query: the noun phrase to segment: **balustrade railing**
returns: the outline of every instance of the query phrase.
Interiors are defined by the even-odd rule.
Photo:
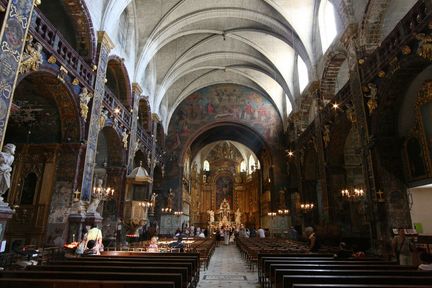
[[[384,40],[378,48],[370,55],[368,55],[364,63],[361,67],[360,72],[361,78],[364,82],[368,82],[376,76],[380,70],[383,70],[385,66],[401,52],[401,47],[415,38],[415,33],[418,33],[426,27],[432,18],[432,11],[428,11],[424,0],[417,2],[407,14],[396,26],[393,30]]]
[[[144,147],[149,151],[151,151],[152,147],[152,138],[142,127],[138,126],[137,129],[137,137],[141,142]]]
[[[131,113],[121,102],[110,89],[106,86],[105,85],[105,90],[103,102],[104,107],[113,115],[115,115],[115,116],[122,125],[130,130],[131,128],[131,123],[132,117]]]
[[[86,84],[87,88],[93,89],[93,85],[95,74],[91,67],[84,60],[56,29],[42,14],[38,9],[35,9],[29,31],[35,39],[43,45],[47,50],[51,52],[56,59],[71,73],[82,83]]]

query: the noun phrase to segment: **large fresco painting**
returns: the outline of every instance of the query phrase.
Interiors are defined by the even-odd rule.
[[[174,149],[181,147],[190,135],[207,124],[218,121],[232,121],[245,124],[253,129],[257,132],[270,143],[277,141],[279,131],[281,131],[281,118],[273,104],[265,97],[259,94],[258,92],[247,87],[233,84],[218,84],[201,89],[187,97],[177,108],[170,121],[169,132],[169,145]]]

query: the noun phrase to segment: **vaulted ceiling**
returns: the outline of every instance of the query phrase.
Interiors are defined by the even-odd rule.
[[[151,109],[162,117],[164,126],[168,127],[172,113],[182,100],[192,93],[206,86],[221,83],[234,83],[249,87],[269,96],[273,101],[283,120],[292,110],[300,93],[297,71],[297,61],[304,62],[308,70],[305,74],[311,79],[319,78],[317,70],[319,58],[323,55],[320,38],[320,23],[324,6],[331,2],[351,5],[351,17],[355,18],[360,15],[357,20],[347,20],[348,16],[336,21],[341,25],[341,21],[355,21],[368,24],[368,20],[361,17],[369,15],[369,3],[378,1],[357,0],[352,5],[339,0],[180,0],[85,0],[99,30],[108,31],[115,43],[120,43],[114,52],[125,56],[133,81],[141,84],[150,100]],[[415,0],[394,0],[395,4],[405,2],[413,3]],[[382,16],[386,8],[385,4],[380,11]],[[336,15],[345,13],[347,11],[337,11]]]

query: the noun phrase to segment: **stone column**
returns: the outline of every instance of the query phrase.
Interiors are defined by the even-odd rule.
[[[88,129],[87,145],[81,189],[81,200],[86,201],[91,201],[92,181],[94,171],[94,167],[97,148],[98,135],[100,130],[100,121],[102,105],[105,89],[105,80],[109,54],[114,45],[105,31],[98,31],[98,52],[99,58],[97,68],[97,73],[95,81],[95,85],[91,116]]]
[[[153,131],[152,136],[152,144],[151,159],[149,175],[153,180],[156,157],[157,129],[157,125],[160,121],[159,117],[156,113],[152,113],[152,122],[153,128],[152,126]],[[153,191],[153,182],[155,181],[149,182],[149,186],[148,199],[150,199]],[[154,208],[156,207],[151,207],[149,215],[152,216],[154,215]],[[156,200],[160,200],[160,198]],[[161,197],[161,195],[158,196]]]
[[[0,35],[1,42],[0,57],[0,152],[3,145],[4,138],[6,131],[7,125],[15,87],[19,71],[19,67],[27,36],[29,26],[30,26],[33,9],[38,0],[22,0],[20,1],[9,1],[5,15],[5,17]]]
[[[128,160],[127,173],[130,174],[134,167],[134,162],[135,152],[138,150],[135,148],[138,148],[136,144],[137,140],[137,135],[138,118],[139,106],[140,96],[142,92],[142,89],[138,83],[133,83],[132,85],[133,105],[131,124],[131,128],[129,144]]]
[[[356,124],[360,137],[362,148],[362,162],[363,172],[366,190],[367,204],[369,206],[368,215],[370,225],[371,243],[372,249],[376,248],[375,242],[378,238],[378,227],[382,224],[376,216],[376,207],[374,199],[377,189],[376,191],[374,168],[372,154],[370,148],[370,142],[369,127],[362,89],[362,84],[358,64],[357,48],[355,39],[351,38],[347,44],[349,53],[348,58],[350,70],[350,87],[352,98],[353,107],[355,112],[357,121]]]

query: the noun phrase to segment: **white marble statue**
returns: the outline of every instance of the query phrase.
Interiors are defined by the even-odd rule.
[[[12,164],[14,160],[14,156],[16,147],[14,144],[9,143],[5,145],[4,144],[3,150],[0,154],[0,204],[3,203],[3,194],[10,188],[11,180]]]
[[[214,218],[214,211],[212,210],[208,210],[207,212],[209,215],[209,222],[212,223],[213,223],[215,219]]]

